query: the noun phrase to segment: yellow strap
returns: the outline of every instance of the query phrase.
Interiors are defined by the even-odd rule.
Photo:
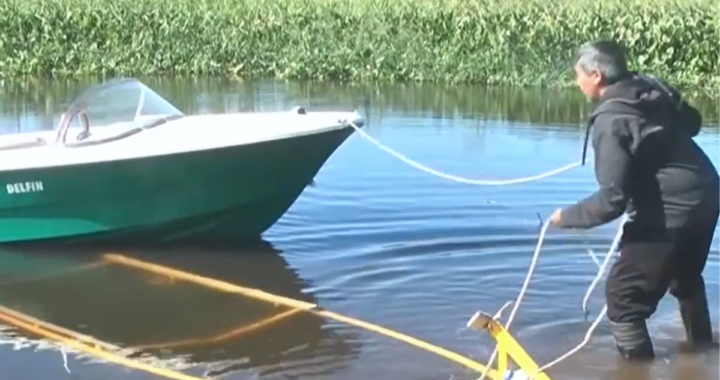
[[[163,348],[175,348],[215,343],[235,338],[268,326],[286,319],[303,311],[300,309],[292,309],[276,314],[251,324],[242,326],[221,334],[207,338],[194,338],[170,342],[137,346],[133,347],[134,350],[143,350]]]
[[[69,338],[45,328],[17,317],[19,313],[14,312],[15,316],[0,312],[0,319],[10,324],[26,330],[30,332],[62,343],[68,346],[110,362],[118,364],[126,367],[140,370],[170,379],[179,380],[205,380],[205,379],[188,375],[174,371],[160,368],[114,354],[105,351],[98,347],[94,347],[84,343]]]
[[[275,304],[281,304],[292,308],[301,309],[322,316],[352,325],[390,337],[438,355],[479,372],[485,372],[485,366],[475,361],[451,351],[413,337],[367,322],[354,318],[329,311],[319,309],[317,305],[311,303],[272,294],[256,289],[244,287],[226,282],[193,274],[168,267],[155,264],[116,254],[107,254],[102,256],[107,262],[128,266],[169,277],[196,283],[214,289],[242,295]],[[503,380],[502,374],[490,368],[488,372],[488,377],[493,380]]]
[[[90,336],[61,327],[38,319],[0,305],[0,314],[13,318],[13,320],[20,320],[26,323],[43,329],[43,331],[49,331],[69,339],[79,341],[89,345],[101,348],[107,351],[118,351],[122,348],[96,339]]]

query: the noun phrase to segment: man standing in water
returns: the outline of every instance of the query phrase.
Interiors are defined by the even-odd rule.
[[[592,128],[592,144],[595,154],[595,173],[599,188],[595,193],[571,206],[554,212],[550,220],[553,225],[563,228],[589,229],[612,221],[624,213],[628,214],[620,245],[620,256],[610,270],[606,285],[607,316],[610,321],[618,351],[626,359],[650,360],[654,358],[654,350],[645,322],[654,313],[659,302],[668,290],[679,302],[680,310],[688,341],[693,347],[706,347],[713,343],[712,330],[702,272],[706,263],[719,213],[720,181],[716,168],[692,138],[700,132],[702,120],[700,113],[681,98],[678,91],[658,79],[629,72],[622,48],[613,41],[598,41],[585,44],[579,50],[575,67],[578,87],[596,106],[589,119],[588,128]]]

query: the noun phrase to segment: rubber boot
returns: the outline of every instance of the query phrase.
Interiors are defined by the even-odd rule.
[[[624,359],[635,362],[639,362],[652,361],[655,357],[653,345],[644,320],[633,322],[623,322],[619,323],[611,322],[611,328],[616,344],[617,350]]]
[[[717,345],[713,341],[712,327],[706,294],[703,286],[700,291],[691,298],[679,302],[682,322],[686,333],[687,343],[681,346],[681,349],[691,351],[707,349]]]

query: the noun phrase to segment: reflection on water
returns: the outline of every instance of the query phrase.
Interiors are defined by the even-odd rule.
[[[356,332],[351,329],[338,330],[330,323],[309,313],[288,313],[288,308],[146,273],[139,270],[103,262],[102,254],[112,252],[229,282],[312,303],[317,302],[311,294],[303,291],[308,285],[268,242],[256,246],[239,249],[207,249],[201,250],[176,248],[171,250],[131,249],[119,252],[105,248],[5,248],[0,253],[3,272],[0,278],[0,297],[3,305],[31,316],[143,354],[150,354],[160,357],[183,357],[186,363],[201,364],[224,363],[211,372],[214,376],[233,371],[251,369],[266,375],[280,370],[282,362],[293,362],[296,375],[302,375],[304,366],[313,373],[320,371],[330,374],[358,356],[361,346]],[[264,327],[254,324],[285,314],[281,321]]]
[[[415,117],[436,119],[457,118],[488,119],[518,123],[531,123],[542,130],[545,125],[582,126],[590,108],[585,99],[576,89],[524,89],[497,87],[422,85],[349,85],[327,83],[265,82],[240,82],[222,78],[171,79],[150,77],[140,79],[187,114],[201,113],[246,112],[291,109],[300,101],[311,109],[328,108],[340,110],[357,109],[366,111],[376,109],[382,113],[370,113],[378,118],[373,125],[380,126],[383,115],[413,113]],[[7,131],[25,131],[39,129],[52,129],[59,119],[59,116],[84,89],[99,81],[86,79],[51,82],[31,81],[6,83],[0,98],[0,113],[5,119],[3,123]],[[690,100],[702,110],[707,125],[713,125],[719,122],[717,101],[703,94],[698,94]]]
[[[494,347],[485,335],[461,329],[476,309],[492,312],[516,297],[538,237],[539,220],[556,208],[586,196],[596,185],[590,166],[538,182],[506,187],[474,187],[443,181],[405,166],[356,135],[341,146],[292,208],[265,236],[280,253],[269,247],[234,249],[182,247],[163,251],[114,247],[73,250],[57,247],[0,249],[0,304],[135,350],[137,356],[150,356],[192,366],[187,372],[218,375],[231,380],[258,378],[271,379],[477,379],[477,374],[448,361],[383,337],[306,314],[294,314],[259,329],[243,330],[244,326],[285,313],[283,308],[105,264],[53,276],[53,272],[96,262],[101,252],[115,252],[319,304],[325,308],[390,327],[484,362]],[[384,143],[428,165],[453,174],[477,178],[513,178],[539,173],[577,160],[583,136],[582,127],[590,107],[577,91],[531,90],[474,87],[355,85],[236,81],[198,78],[142,80],[187,113],[282,110],[301,104],[314,109],[358,109],[369,117],[368,132]],[[590,323],[581,311],[582,296],[598,270],[586,253],[588,248],[604,253],[613,238],[617,223],[586,232],[550,231],[536,273],[512,330],[540,364],[554,359],[581,341]],[[683,337],[674,300],[664,299],[650,325],[659,358],[649,369],[618,364],[609,329],[602,323],[588,346],[550,372],[554,379],[708,380],[719,378],[717,351],[701,357],[679,355],[676,343]],[[83,85],[69,82],[7,84],[0,96],[0,122],[5,132],[49,129]],[[30,350],[12,351],[0,345],[0,379],[53,379],[63,375],[57,354]],[[708,128],[696,139],[717,166],[720,155],[717,106],[712,99],[694,98],[703,110]],[[156,379],[138,372],[74,363],[73,375],[89,379],[128,380]],[[717,239],[705,272],[714,324],[720,309],[720,258]],[[602,289],[598,289],[591,299],[591,320],[602,306]]]

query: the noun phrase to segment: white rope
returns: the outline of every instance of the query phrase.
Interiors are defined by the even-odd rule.
[[[606,315],[607,311],[607,304],[605,304],[600,312],[587,331],[583,340],[577,345],[559,357],[539,368],[530,378],[534,377],[535,374],[543,372],[556,365],[578,352],[588,344],[592,335]],[[583,310],[587,313],[587,299],[610,264],[610,259],[615,256],[616,250],[623,232],[623,226],[627,219],[627,215],[625,215],[622,220],[611,246],[607,253],[602,265],[600,265],[598,273],[589,287],[583,302]]]
[[[551,225],[549,221],[543,225],[526,277],[519,293],[507,322],[504,327],[508,330],[513,322],[515,315],[524,297],[531,278],[535,270],[547,230]],[[540,368],[534,373],[529,375],[525,374],[517,374],[531,380],[536,375],[558,364],[578,352],[588,344],[594,332],[606,315],[607,309],[607,305],[605,305],[592,324],[586,333],[584,338],[580,343],[564,354]],[[604,260],[601,264],[593,252],[589,249],[589,253],[599,269],[589,288],[583,301],[583,311],[587,314],[587,304],[589,297],[609,265],[620,239],[622,235],[622,227],[626,219],[626,215],[622,221],[610,248]],[[481,376],[478,380],[484,380],[496,358],[498,350],[496,346]],[[512,376],[512,371],[508,374]]]
[[[547,231],[550,225],[551,225],[549,220],[544,223],[544,224],[541,230],[535,250],[533,254],[529,268],[520,291],[517,297],[507,321],[504,327],[509,330],[526,292],[538,261],[541,248],[543,242]],[[497,344],[481,376],[478,380],[484,380],[495,360],[498,353]]]
[[[64,368],[68,374],[72,374],[71,370],[69,369],[68,362],[67,354],[63,346],[60,346],[61,355],[63,360],[63,364]]]
[[[589,249],[587,251],[593,261],[598,267],[602,266],[602,264],[599,260],[597,256],[594,251],[595,250]],[[587,311],[586,307],[586,303],[584,299],[583,304],[583,311]]]
[[[585,294],[582,305],[582,309],[587,318],[588,313],[588,303],[592,292],[597,285],[609,264],[609,262],[613,255],[612,254],[618,245],[622,236],[623,226],[627,219],[627,216],[624,216],[613,240],[610,248],[602,264],[600,264],[597,258],[592,250],[589,250],[589,253],[599,268],[599,270]]]
[[[381,149],[408,165],[427,173],[456,182],[475,185],[496,186],[508,185],[532,182],[559,174],[581,165],[580,161],[546,172],[537,175],[505,180],[492,180],[470,179],[444,173],[426,166],[405,156],[381,143],[372,137],[348,119],[345,124],[351,127],[363,137]],[[543,225],[523,284],[515,302],[512,302],[513,307],[507,322],[504,327],[509,330],[512,323],[526,293],[531,279],[536,267],[547,230],[552,224],[547,220]],[[526,375],[519,371],[514,374],[510,371],[509,376],[518,375],[523,378],[532,379],[537,374],[544,371],[570,357],[583,348],[589,341],[593,333],[605,316],[607,309],[606,304],[588,330],[582,342],[556,359],[543,366],[533,374]],[[622,233],[622,227],[627,217],[623,217],[623,221],[618,230],[611,247],[602,264],[591,249],[588,252],[593,260],[600,269],[587,291],[584,298],[582,307],[587,316],[587,305],[590,295],[601,278],[609,264]],[[496,346],[479,380],[484,380],[496,358],[498,351]],[[504,309],[511,303],[506,303]],[[495,316],[499,316],[500,312]]]
[[[567,171],[581,165],[580,161],[566,165],[556,169],[531,176],[502,180],[474,179],[457,176],[445,173],[431,168],[411,159],[376,140],[351,121],[348,120],[344,123],[351,127],[364,138],[386,152],[412,167],[441,178],[460,183],[475,185],[492,186],[500,186],[518,184],[536,181],[550,177]]]

